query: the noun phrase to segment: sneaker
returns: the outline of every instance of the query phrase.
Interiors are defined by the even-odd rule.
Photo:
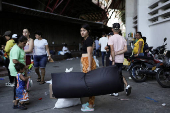
[[[89,106],[89,103],[88,102],[84,104],[83,103],[82,108],[86,108],[84,107]],[[94,104],[93,107],[95,106]]]
[[[126,88],[126,94],[128,97],[131,93],[131,90],[132,88],[129,84]]]
[[[18,109],[20,107],[17,105],[13,105],[13,109]]]
[[[94,111],[94,108],[90,108],[86,106],[85,108],[81,108],[81,111],[85,112],[88,111]]]
[[[5,86],[9,86],[14,87],[16,85],[13,83],[7,82],[9,83],[5,83]]]
[[[86,108],[84,107],[89,106],[89,103],[88,102],[84,104],[82,104],[82,108]]]

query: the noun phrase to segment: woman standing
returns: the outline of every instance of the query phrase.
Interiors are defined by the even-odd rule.
[[[17,34],[13,34],[11,39],[11,31],[6,31],[4,35],[7,41],[5,47],[4,51],[5,51],[4,55],[6,59],[5,62],[5,66],[8,72],[9,80],[9,82],[5,84],[7,85],[5,86],[9,86],[13,87],[14,85],[14,77],[10,75],[10,73],[8,67],[10,62],[9,58],[10,60],[9,56],[10,58],[10,52],[12,48],[15,44],[15,40],[17,40],[18,36],[17,38]]]
[[[140,56],[144,56],[143,50],[144,46],[144,39],[143,41],[141,32],[137,32],[136,35],[136,37],[138,40],[134,45],[133,53],[135,57]]]
[[[42,34],[41,31],[36,31],[35,34],[36,39],[34,41],[34,62],[35,72],[37,73],[38,77],[37,82],[40,82],[40,84],[44,84],[45,83],[44,79],[45,75],[45,69],[47,61],[47,57],[46,50],[48,54],[48,58],[49,60],[51,59],[51,55],[50,54],[47,40],[42,38]],[[41,70],[41,74],[40,76],[39,67]]]
[[[25,47],[24,46],[24,50],[26,54],[26,65],[30,65],[31,63],[31,57],[33,54],[33,52],[34,42],[32,38],[30,38],[30,30],[28,28],[24,28],[26,29],[23,29],[23,36],[24,36],[28,39]]]
[[[25,36],[21,36],[18,41],[18,44],[14,45],[10,52],[10,58],[9,69],[11,76],[15,77],[15,81],[14,94],[14,98],[15,102],[13,108],[16,109],[18,108],[17,104],[16,95],[16,90],[17,82],[16,78],[17,72],[15,68],[15,64],[17,63],[21,63],[25,65],[25,53],[23,49],[25,46],[27,42],[27,38]]]
[[[95,61],[92,56],[93,50],[93,40],[90,36],[89,38],[90,32],[90,26],[87,24],[83,24],[80,30],[81,37],[82,36],[84,39],[84,41],[82,49],[82,53],[81,62],[83,66],[83,72],[86,73],[92,70],[96,69],[96,65]],[[96,97],[92,96],[90,97],[89,98],[89,102],[86,103],[82,105],[81,111],[94,111],[94,108],[93,107],[95,98]]]

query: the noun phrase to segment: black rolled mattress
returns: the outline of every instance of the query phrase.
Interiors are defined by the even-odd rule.
[[[102,95],[119,92],[124,91],[124,87],[123,78],[119,75],[118,68],[115,66],[110,66],[103,68],[99,68],[91,71],[85,74],[86,73],[80,72],[74,72],[64,73],[66,72],[60,73],[53,73],[51,74],[52,78],[52,85],[53,95],[57,98],[76,98],[85,97]]]

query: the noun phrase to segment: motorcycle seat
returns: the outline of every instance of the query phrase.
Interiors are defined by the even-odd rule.
[[[154,58],[152,57],[141,56],[137,56],[137,57],[132,56],[131,59],[135,59],[138,58],[150,60],[154,60]]]

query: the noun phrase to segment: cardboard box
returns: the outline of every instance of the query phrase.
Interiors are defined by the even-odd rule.
[[[52,89],[52,84],[49,84],[49,94],[51,99],[58,99],[54,97]]]

